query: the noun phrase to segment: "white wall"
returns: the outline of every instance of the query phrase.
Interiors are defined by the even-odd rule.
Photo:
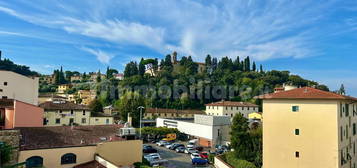
[[[0,70],[0,98],[4,97],[2,96],[7,96],[8,99],[14,99],[31,104],[36,105],[38,105],[38,94],[39,82],[39,78],[32,78],[15,73],[10,71],[6,71]],[[5,87],[4,82],[8,82],[6,86]]]
[[[242,107],[218,106],[206,106],[206,113],[207,115],[224,116],[228,116],[232,117],[236,114],[240,113],[244,115],[244,117],[248,118],[248,114],[259,111],[258,107]]]

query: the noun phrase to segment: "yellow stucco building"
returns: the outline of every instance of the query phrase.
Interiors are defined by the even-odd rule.
[[[20,128],[21,135],[20,140],[21,144],[18,157],[18,163],[22,163],[26,162],[26,167],[32,168],[36,167],[57,168],[86,168],[91,167],[106,168],[132,167],[133,163],[142,161],[142,140],[125,140],[118,137],[116,135],[122,126],[120,125],[106,125],[104,126],[83,126],[71,127],[67,126],[59,127],[46,127],[24,128]]]
[[[357,143],[356,127],[357,121],[357,98],[350,97],[307,87],[306,87],[259,96],[258,98],[263,99],[263,116],[264,120],[263,125],[263,168],[355,168],[357,163],[356,143]]]
[[[114,123],[113,117],[109,116],[91,116],[91,112],[87,106],[83,105],[73,104],[75,103],[64,101],[49,101],[41,104],[39,106],[44,109],[44,126],[52,126],[73,125],[71,124],[78,125],[109,125]]]

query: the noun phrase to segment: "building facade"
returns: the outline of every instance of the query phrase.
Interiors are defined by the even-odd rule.
[[[198,138],[200,145],[206,147],[212,147],[216,145],[220,145],[222,144],[226,145],[230,140],[230,135],[229,133],[230,129],[231,121],[230,117],[226,116],[215,116],[199,115],[195,115],[193,121],[183,120],[178,120],[161,118],[157,118],[156,121],[157,127],[161,127],[176,128],[181,132],[196,138]]]
[[[113,117],[106,116],[100,117],[93,117],[91,116],[91,112],[87,106],[74,104],[75,103],[64,101],[49,101],[51,102],[46,102],[39,105],[40,107],[44,109],[44,113],[43,120],[44,126],[52,126],[75,125],[109,125],[114,123],[113,118]]]
[[[8,71],[0,70],[0,98],[3,99],[13,99],[21,101],[27,103],[35,105],[38,105],[38,96],[39,82],[39,78],[37,77],[28,77],[14,72]]]
[[[143,118],[146,119],[155,119],[159,117],[162,118],[194,118],[195,113],[196,114],[201,114],[199,115],[205,114],[204,111],[198,110],[180,110],[172,109],[154,108],[147,108],[145,111]]]
[[[259,96],[258,98],[263,99],[263,116],[264,120],[263,125],[263,166],[266,168],[298,168],[302,167],[307,168],[315,168],[319,167],[330,168],[355,168],[357,163],[356,150],[357,137],[356,133],[357,115],[357,99],[355,98],[324,91],[312,88],[305,87],[286,91],[282,91],[270,94]]]
[[[43,109],[36,106],[32,104],[27,103],[16,100],[10,99],[0,99],[0,129],[13,129],[19,127],[41,127],[43,126],[43,122],[42,117],[44,112]]]
[[[220,101],[218,102],[210,103],[205,105],[206,107],[206,114],[208,115],[223,116],[227,116],[234,117],[234,115],[239,114],[243,114],[244,117],[248,118],[248,115],[251,113],[260,111],[259,110],[258,105],[252,104],[253,103],[244,102],[224,101]]]
[[[61,84],[63,85],[59,85],[57,91],[58,93],[63,94],[64,93],[72,87],[72,85],[70,84]]]
[[[127,141],[116,136],[119,130],[123,126],[119,125],[108,125],[104,126],[81,126],[73,127],[65,126],[61,127],[39,128],[20,128],[21,136],[20,141],[18,163],[22,163],[26,162],[26,167],[31,168],[37,167],[56,168],[72,168],[77,166],[87,168],[91,166],[87,164],[91,162],[110,163],[117,168],[124,166],[128,167],[133,165],[133,163],[142,161],[142,140],[131,140]],[[105,168],[108,165],[101,165]],[[97,157],[101,157],[100,161]]]
[[[82,100],[81,104],[85,105],[89,105],[91,101],[93,101],[95,99],[96,95],[95,90],[80,90],[77,92],[78,98]]]

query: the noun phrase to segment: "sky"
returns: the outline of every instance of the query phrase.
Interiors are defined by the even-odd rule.
[[[142,58],[162,58],[167,54],[177,51],[179,57],[191,55],[195,61],[203,62],[207,54],[220,58],[226,56],[233,58],[249,56],[259,64],[263,64],[265,70],[287,70],[302,77],[328,85],[332,91],[344,84],[348,94],[357,97],[357,0],[273,0],[269,1],[253,0],[142,0],[105,0],[99,1],[77,0],[72,1],[56,0],[0,0],[0,47],[3,57],[8,58],[19,64],[24,64],[41,73],[49,74],[61,66],[66,70],[74,70],[82,72],[105,70],[107,66],[123,71],[125,64],[132,60],[137,61]]]

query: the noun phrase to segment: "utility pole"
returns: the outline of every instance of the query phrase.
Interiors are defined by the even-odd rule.
[[[139,106],[138,108],[140,111],[140,128],[139,133],[140,131],[139,135],[140,133],[140,140],[142,137],[141,129],[142,127],[142,110],[145,108],[143,106]]]

